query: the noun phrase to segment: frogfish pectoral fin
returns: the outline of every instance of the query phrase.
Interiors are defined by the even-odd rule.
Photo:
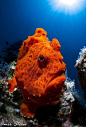
[[[13,94],[14,89],[17,85],[17,83],[15,77],[11,80],[6,82],[8,82],[8,83],[7,87],[9,92],[12,92]]]
[[[34,107],[34,103],[30,101],[30,102],[27,103],[27,104],[23,102],[20,107],[20,109],[23,115],[29,118],[33,117],[31,118],[33,118],[35,114],[36,110],[39,106],[35,104],[35,105]]]

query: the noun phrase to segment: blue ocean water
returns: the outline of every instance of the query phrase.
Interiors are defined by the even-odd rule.
[[[52,40],[53,38],[57,38],[59,41],[61,45],[61,52],[64,57],[64,61],[66,64],[68,75],[73,81],[73,79],[75,80],[76,88],[80,90],[81,90],[79,85],[78,83],[77,72],[76,68],[74,68],[75,63],[81,48],[86,45],[86,6],[83,7],[81,11],[75,14],[66,14],[57,10],[58,11],[53,11],[53,10],[49,3],[49,0],[0,0],[0,47],[3,48],[8,46],[7,44],[6,46],[6,41],[9,42],[9,45],[13,44],[15,41],[24,40],[30,35],[33,35],[35,31],[36,28],[40,27],[46,30],[48,35],[49,40]]]

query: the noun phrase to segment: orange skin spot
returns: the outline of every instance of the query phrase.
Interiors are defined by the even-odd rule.
[[[16,68],[14,72],[15,76],[11,81],[8,81],[8,90],[11,92],[13,92],[16,85],[21,91],[23,96],[23,102],[20,108],[23,115],[29,117],[33,117],[35,113],[37,108],[41,106],[52,105],[56,105],[59,101],[60,94],[62,89],[62,87],[66,78],[64,74],[64,73],[66,69],[65,63],[61,60],[63,60],[63,57],[60,52],[61,45],[60,45],[58,40],[57,39],[53,39],[51,43],[47,38],[47,33],[44,29],[40,28],[37,28],[34,35],[32,36],[28,36],[28,39],[25,40],[22,45],[19,51]]]

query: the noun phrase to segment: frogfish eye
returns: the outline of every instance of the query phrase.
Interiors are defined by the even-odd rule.
[[[40,55],[39,58],[40,63],[41,62],[45,61],[45,59],[43,55]]]
[[[47,59],[42,55],[39,55],[38,62],[39,66],[41,69],[46,67],[47,63]]]

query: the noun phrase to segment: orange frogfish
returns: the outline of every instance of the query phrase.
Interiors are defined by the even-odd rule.
[[[66,79],[65,75],[66,67],[65,63],[61,60],[63,60],[63,56],[61,55],[60,50],[61,46],[58,40],[54,38],[51,43],[47,37],[47,33],[44,29],[40,28],[37,28],[34,35],[32,36],[28,36],[28,39],[24,40],[22,45],[19,51],[16,68],[14,72],[14,77],[12,80],[8,81],[8,90],[11,92],[13,92],[15,87],[17,86],[20,90],[22,92],[23,98],[23,102],[20,107],[20,109],[23,115],[29,117],[33,117],[35,113],[37,108],[41,106],[52,105],[56,105],[59,101],[59,99],[63,84]]]

